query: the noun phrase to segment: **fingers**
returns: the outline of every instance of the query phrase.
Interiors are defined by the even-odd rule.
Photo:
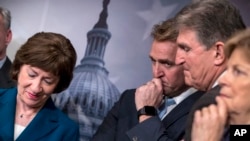
[[[217,96],[216,99],[218,109],[218,113],[220,117],[225,121],[223,122],[226,122],[228,114],[228,109],[226,104],[224,100],[222,100],[224,99],[219,96]]]
[[[218,104],[220,114],[226,113],[227,111],[227,107],[225,101],[223,100],[224,99],[218,96],[216,98],[217,106]]]
[[[194,114],[194,118],[191,136],[192,137],[192,141],[211,140],[220,140],[223,134],[224,128],[225,123],[224,120],[219,113],[219,109],[218,105],[212,104],[207,107],[202,108],[201,110],[197,110]],[[204,136],[204,131],[206,131],[206,133]]]
[[[162,83],[160,79],[158,78],[153,78],[153,79],[145,84],[148,85],[150,87],[151,86],[152,87],[156,87],[157,91],[160,91],[162,94]]]
[[[212,104],[207,107],[202,108],[200,111],[200,118],[201,118],[205,121],[207,122],[212,121],[220,121],[221,119],[221,115],[219,113],[219,107],[217,105],[213,104]]]
[[[217,105],[213,104],[210,105],[206,107],[204,107],[200,110],[197,110],[194,114],[194,126],[201,125],[209,127],[210,126],[216,123],[218,125],[220,124],[222,128],[226,123],[226,122],[228,114],[226,104],[221,97],[216,97]]]
[[[161,81],[156,79],[153,79],[140,87],[136,89],[135,98],[136,107],[139,108],[140,108],[147,105],[147,106],[151,106],[158,107],[161,103],[163,98],[162,91]]]
[[[160,79],[158,78],[154,78],[151,80],[155,85],[160,86],[162,86],[162,83]]]
[[[151,81],[149,81],[145,84],[140,87],[144,87],[145,88],[146,87],[148,89],[153,89],[160,92],[161,94],[162,92],[162,83],[160,79],[155,79],[157,78],[152,79]]]
[[[194,116],[194,120],[193,124],[199,124],[201,121],[201,116],[202,118],[201,113],[201,112],[202,111],[199,110],[195,111]]]
[[[162,84],[160,79],[154,78],[152,80],[147,82],[146,85],[152,85],[161,86]]]
[[[156,84],[152,81],[149,81],[145,84],[148,85],[154,85]]]
[[[202,108],[201,110],[197,110],[194,115],[194,121],[195,123],[200,125],[201,124],[211,124],[213,121],[213,123],[218,122],[224,123],[224,118],[226,114],[227,113],[222,112],[220,108],[217,105],[213,104],[212,104],[207,107]]]

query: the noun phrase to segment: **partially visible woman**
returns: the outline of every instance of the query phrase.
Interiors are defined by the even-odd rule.
[[[217,105],[211,105],[200,110],[195,113],[192,134],[192,141],[229,141],[229,133],[228,129],[229,125],[243,125],[250,124],[250,75],[250,29],[247,29],[236,34],[230,39],[227,42],[225,46],[225,51],[226,55],[229,59],[227,65],[227,69],[224,74],[219,80],[219,84],[221,87],[220,93],[218,97],[216,97]]]
[[[13,62],[11,73],[12,78],[17,81],[17,87],[9,89],[0,89],[0,140],[7,141],[39,141],[72,141],[79,140],[79,129],[76,123],[68,118],[65,114],[55,107],[54,103],[52,102],[51,95],[65,90],[69,85],[73,76],[73,72],[76,61],[76,53],[70,41],[64,36],[58,33],[46,32],[40,32],[29,38],[25,44],[23,44],[17,52]]]

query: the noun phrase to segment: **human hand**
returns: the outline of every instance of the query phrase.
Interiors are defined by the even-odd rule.
[[[137,110],[138,110],[145,106],[153,106],[157,108],[161,104],[163,97],[163,93],[161,80],[157,78],[153,78],[152,80],[148,82],[144,85],[143,85],[136,89],[135,97],[135,101]]]
[[[191,135],[192,141],[220,141],[223,135],[224,130],[227,120],[228,115],[226,103],[224,101],[221,97],[216,97],[217,105],[213,104],[212,104],[207,107],[205,107],[200,110],[196,111],[194,115],[194,119],[192,127],[192,133]]]

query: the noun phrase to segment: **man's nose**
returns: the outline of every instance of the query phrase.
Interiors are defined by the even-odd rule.
[[[155,78],[159,78],[163,76],[164,74],[163,69],[162,71],[160,63],[157,62],[154,67],[154,76]]]
[[[184,56],[184,52],[180,49],[178,47],[175,60],[175,64],[178,65],[183,64],[185,61]]]

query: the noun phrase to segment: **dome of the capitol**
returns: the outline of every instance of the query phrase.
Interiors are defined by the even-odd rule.
[[[99,21],[95,24],[94,28],[87,33],[88,42],[86,48],[85,55],[82,59],[79,65],[75,68],[74,72],[74,76],[70,84],[69,88],[59,94],[55,95],[53,98],[56,106],[63,111],[72,119],[78,123],[80,128],[79,130],[80,134],[80,141],[89,141],[101,123],[103,119],[116,101],[120,98],[120,93],[114,84],[109,80],[108,75],[108,70],[104,67],[104,63],[103,59],[107,43],[111,36],[111,34],[108,30],[108,26],[106,22],[107,16],[107,6],[110,0],[103,0],[103,9],[100,15]]]
[[[72,100],[71,101],[63,99],[58,100],[60,101],[57,101],[59,106],[61,105],[58,103],[65,103],[65,107],[61,107],[62,109],[66,109],[68,103],[70,103],[73,105],[78,105],[84,110],[84,114],[87,116],[94,116],[92,117],[103,119],[103,118],[111,107],[112,107],[114,102],[116,102],[119,97],[119,92],[115,85],[106,77],[95,72],[78,72],[74,73],[74,78],[71,83],[69,88],[63,93],[65,94],[59,94],[63,96],[68,95],[67,97]]]

